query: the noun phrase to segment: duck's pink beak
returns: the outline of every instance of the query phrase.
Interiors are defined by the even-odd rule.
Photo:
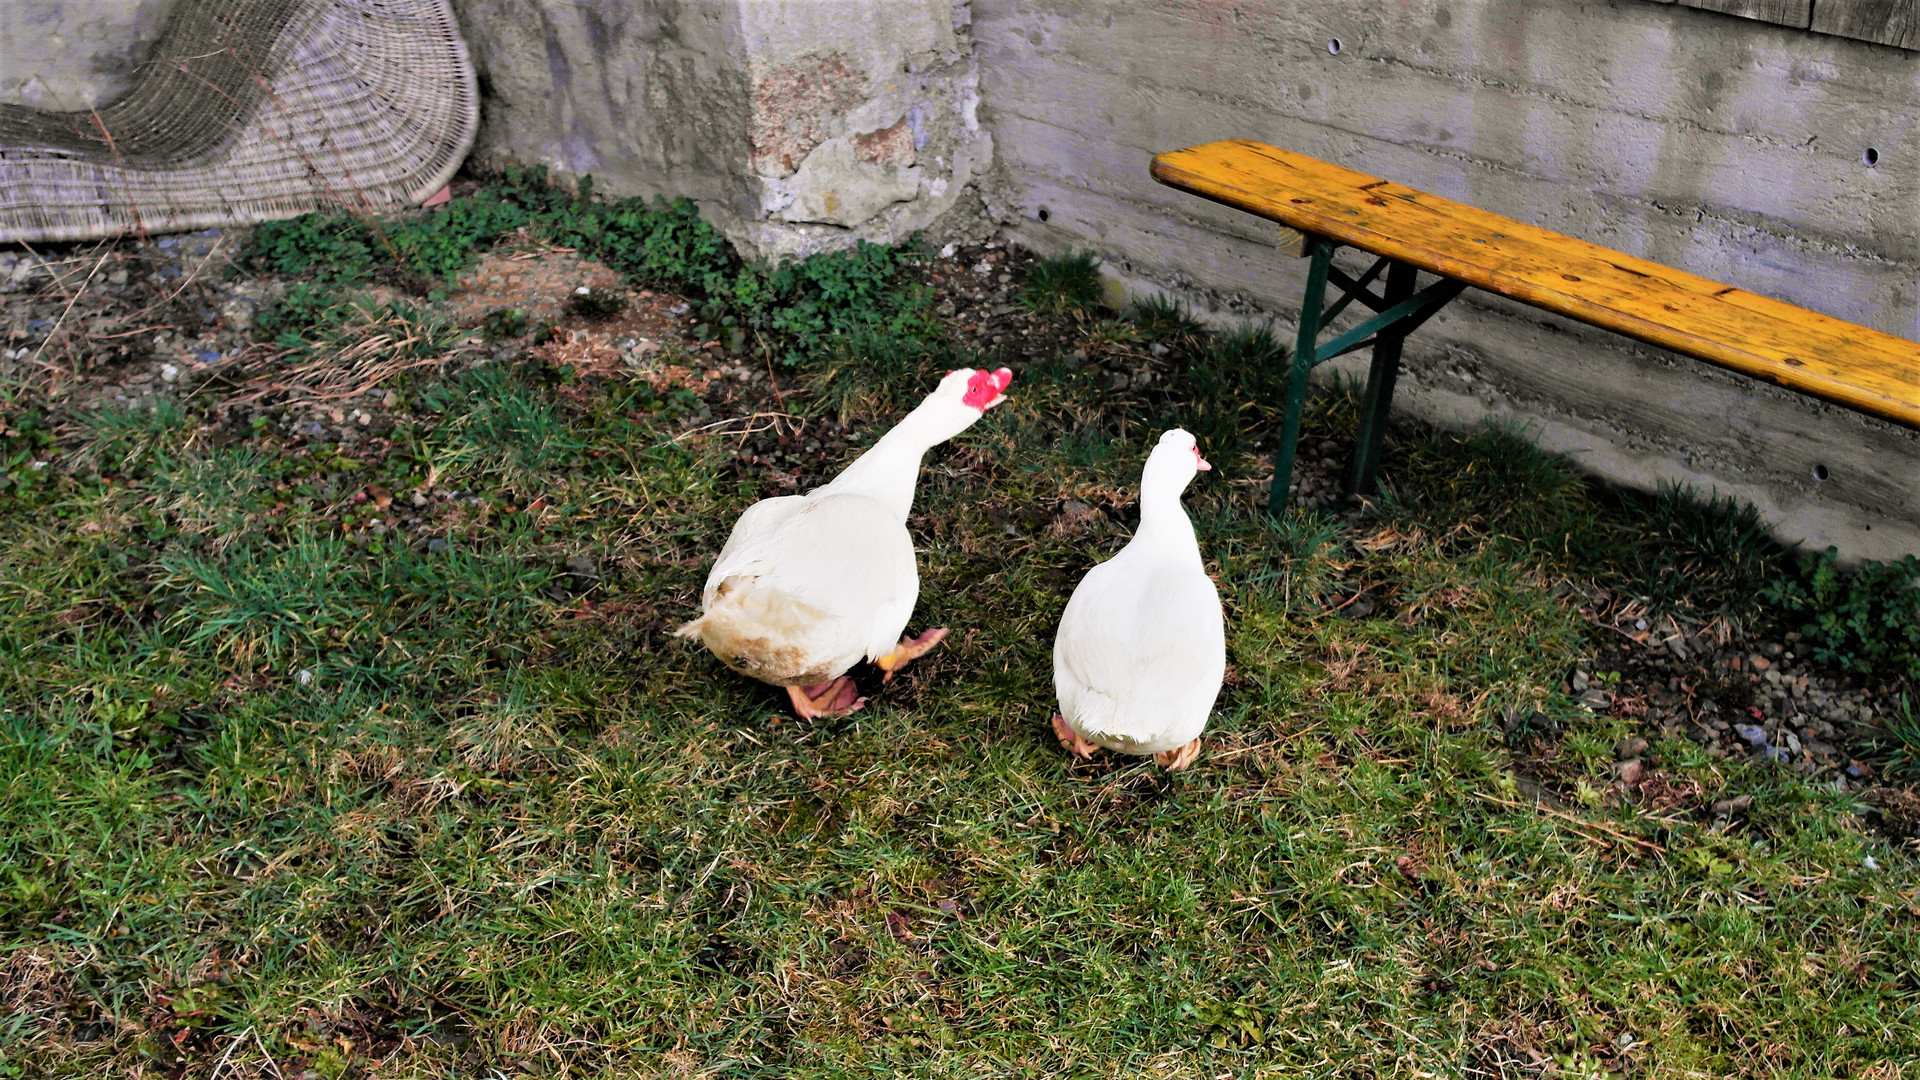
[[[1198,471],[1209,471],[1213,468],[1210,463],[1204,459],[1196,445],[1193,452],[1196,462],[1196,467]]]
[[[1012,381],[1013,373],[1009,368],[1002,368],[992,372],[978,371],[969,379],[967,392],[963,398],[963,404],[979,409],[983,412],[1004,400],[1005,391]]]

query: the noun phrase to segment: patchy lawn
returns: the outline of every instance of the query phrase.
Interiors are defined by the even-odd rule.
[[[11,258],[0,542],[0,1076],[892,1075],[955,1076],[1911,1076],[1920,1033],[1915,727],[1898,670],[1823,646],[1755,598],[1803,580],[1736,507],[1603,492],[1509,434],[1395,430],[1383,498],[1349,510],[1334,501],[1353,423],[1351,394],[1314,404],[1298,505],[1272,525],[1262,506],[1282,350],[1263,334],[1210,335],[1169,307],[1102,313],[1078,266],[980,244],[833,270],[768,307],[717,254],[705,279],[572,222],[559,206],[485,218],[465,256],[410,264],[414,233],[308,230],[283,247],[217,235]],[[912,625],[955,632],[854,717],[808,725],[670,630],[695,612],[706,568],[741,508],[830,478],[949,368],[974,358],[1017,370],[1009,402],[927,461],[914,514],[924,590]],[[1182,775],[1110,756],[1075,765],[1051,737],[1051,630],[1076,580],[1127,538],[1139,465],[1161,428],[1194,429],[1215,465],[1187,499],[1228,611],[1230,668],[1202,762]],[[412,268],[395,274],[262,257],[314,250]],[[879,321],[840,315],[872,285],[904,298]]]

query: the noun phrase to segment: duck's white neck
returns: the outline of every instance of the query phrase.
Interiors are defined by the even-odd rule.
[[[1149,473],[1143,477],[1140,504],[1140,524],[1129,546],[1137,546],[1165,557],[1199,564],[1203,562],[1193,528],[1180,499],[1190,476]]]
[[[910,513],[922,458],[928,449],[952,437],[950,418],[939,416],[927,403],[907,415],[830,483],[816,490],[816,494],[861,494],[884,503],[904,524]]]

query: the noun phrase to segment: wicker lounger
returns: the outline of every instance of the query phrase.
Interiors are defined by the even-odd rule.
[[[59,113],[0,104],[0,243],[74,240],[137,232],[170,232],[288,217],[328,205],[370,210],[423,202],[446,184],[470,148],[478,117],[475,77],[448,0],[181,0],[161,40],[125,95],[95,110]]]

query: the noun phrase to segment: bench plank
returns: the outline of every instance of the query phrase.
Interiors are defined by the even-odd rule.
[[[1270,145],[1231,139],[1158,155],[1152,162],[1152,176],[1161,182],[1334,242],[1389,257],[1494,293],[1855,409],[1920,429],[1920,344],[1722,284]]]
[[[1920,13],[1913,0],[1822,0],[1813,13],[1811,29],[1818,32],[1880,43],[1910,50],[1920,48]]]
[[[1722,13],[1806,30],[1811,20],[1813,5],[1807,0],[1678,0],[1681,6]]]

